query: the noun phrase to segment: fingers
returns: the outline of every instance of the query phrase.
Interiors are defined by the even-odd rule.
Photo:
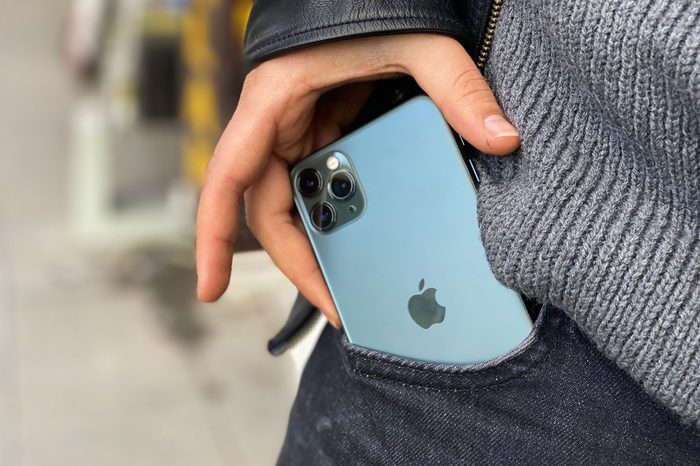
[[[337,329],[341,324],[331,296],[315,258],[307,236],[295,224],[291,214],[293,201],[287,165],[274,155],[269,160],[264,170],[255,184],[245,192],[247,223],[263,247],[277,266],[297,287],[302,294],[323,313]]]
[[[314,88],[323,89],[341,82],[353,81],[371,76],[375,78],[392,76],[399,72],[410,74],[437,105],[452,127],[480,151],[495,155],[506,155],[516,150],[520,143],[518,131],[507,121],[488,84],[461,44],[450,37],[432,34],[406,34],[344,41],[312,49],[321,71],[308,74],[307,78]]]
[[[334,46],[331,50],[311,51],[307,54],[292,54],[260,66],[247,77],[237,110],[222,136],[208,170],[200,201],[197,219],[197,246],[196,256],[198,280],[197,294],[200,300],[208,302],[218,299],[228,286],[234,245],[240,216],[240,204],[243,193],[251,186],[262,171],[273,149],[291,163],[312,150],[314,141],[326,143],[339,135],[339,125],[345,121],[337,120],[335,129],[331,127],[320,128],[315,139],[309,130],[314,106],[321,90],[359,77],[362,73],[359,60],[338,60],[336,54],[341,50],[357,50],[358,43]],[[307,290],[312,296],[328,293],[324,283],[318,292]],[[333,63],[340,63],[344,66],[332,67]],[[305,256],[314,259],[310,251]],[[316,279],[308,283],[317,283]]]
[[[198,277],[197,295],[200,300],[208,302],[218,299],[228,286],[234,245],[240,216],[240,203],[244,192],[253,182],[265,165],[275,137],[275,124],[262,114],[256,112],[243,100],[239,108],[224,132],[217,146],[216,152],[208,168],[206,180],[201,196],[197,216],[196,241],[196,261]]]
[[[438,106],[450,124],[474,146],[487,153],[503,155],[512,152],[520,143],[518,133],[505,119],[487,83],[460,44],[453,39],[443,36],[422,34],[355,39],[322,45],[279,57],[257,67],[253,81],[248,76],[241,98],[238,109],[224,132],[208,170],[197,217],[197,253],[198,297],[205,302],[218,299],[228,285],[242,197],[248,189],[249,215],[256,235],[272,258],[307,298],[322,310],[332,322],[338,323],[332,300],[315,261],[308,241],[291,218],[292,200],[285,161],[291,164],[312,150],[326,144],[340,135],[341,130],[358,112],[369,91],[366,86],[357,85],[355,99],[334,99],[324,115],[326,123],[313,116],[319,95],[344,84],[388,77],[401,73],[410,73]],[[351,102],[343,108],[338,101]]]
[[[475,147],[486,153],[496,155],[506,155],[517,149],[520,143],[519,133],[505,118],[489,86],[476,66],[462,46],[455,39],[434,35],[411,36],[411,42],[403,42],[397,52],[401,63],[437,105],[451,126]]]

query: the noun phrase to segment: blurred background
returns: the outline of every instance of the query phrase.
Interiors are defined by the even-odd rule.
[[[231,288],[218,304],[203,305],[195,301],[194,216],[205,167],[219,134],[234,109],[245,69],[239,53],[250,0],[0,0],[0,421],[0,466],[54,465],[273,465],[282,441],[288,414],[310,341],[275,359],[267,354],[266,343],[285,320],[296,293],[246,231],[239,239]]]

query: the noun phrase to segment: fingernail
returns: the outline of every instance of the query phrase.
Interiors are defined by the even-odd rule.
[[[519,136],[518,130],[499,114],[489,115],[484,121],[484,124],[488,132],[495,138],[506,137]]]
[[[339,318],[334,316],[333,318],[328,319],[332,326],[337,329],[339,330],[341,328],[341,324]]]
[[[341,328],[341,324],[340,321],[335,312],[327,312],[321,311],[321,312],[326,318],[326,319],[334,328],[339,329]]]

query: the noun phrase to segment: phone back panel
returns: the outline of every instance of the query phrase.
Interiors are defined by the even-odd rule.
[[[291,172],[292,181],[305,168],[318,165],[335,151],[344,154],[352,166],[365,199],[364,211],[353,221],[323,234],[311,226],[309,214],[299,193],[295,188],[294,197],[317,258],[339,312],[348,339],[354,344],[419,360],[447,363],[475,363],[502,356],[523,341],[531,330],[532,324],[520,296],[497,281],[490,270],[480,238],[476,207],[476,191],[449,127],[434,104],[425,96],[411,100],[376,120],[301,161]],[[432,297],[445,309],[443,321],[424,328],[413,319],[408,305],[413,295],[421,295],[432,288],[422,303]]]

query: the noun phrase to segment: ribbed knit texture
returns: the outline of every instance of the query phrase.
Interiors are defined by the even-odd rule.
[[[485,249],[497,276],[510,287],[566,310],[607,356],[619,364],[649,392],[687,420],[700,427],[700,2],[695,0],[509,0],[504,3],[486,73],[507,115],[521,131],[523,145],[513,158],[483,158],[479,210]]]

